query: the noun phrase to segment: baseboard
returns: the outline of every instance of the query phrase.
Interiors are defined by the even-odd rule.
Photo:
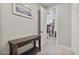
[[[66,46],[60,45],[56,45],[59,47],[61,47],[70,51],[74,53],[74,50],[73,52],[72,48]]]

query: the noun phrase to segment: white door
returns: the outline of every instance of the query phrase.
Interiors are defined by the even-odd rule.
[[[41,25],[40,29],[41,39],[41,46],[44,46],[47,42],[47,28],[46,23],[47,25],[47,15],[46,17],[47,13],[46,15],[46,9],[41,6],[40,15],[41,19],[40,17],[40,27]]]

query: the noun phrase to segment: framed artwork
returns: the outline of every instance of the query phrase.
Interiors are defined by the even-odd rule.
[[[13,13],[17,15],[24,16],[25,17],[32,18],[32,10],[27,4],[27,6],[21,3],[16,3],[14,4],[13,5]]]

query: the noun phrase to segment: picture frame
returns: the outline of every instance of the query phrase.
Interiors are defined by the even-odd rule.
[[[29,6],[28,4],[27,6],[21,3],[14,3],[13,6],[13,13],[17,15],[29,18],[32,18],[32,10]]]

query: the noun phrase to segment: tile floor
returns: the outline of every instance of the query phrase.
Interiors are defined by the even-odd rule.
[[[42,51],[37,54],[38,55],[71,55],[75,54],[71,51],[65,48],[58,46],[56,46],[56,39],[54,38],[50,38],[49,37],[48,42],[46,45],[42,46],[41,50]]]

